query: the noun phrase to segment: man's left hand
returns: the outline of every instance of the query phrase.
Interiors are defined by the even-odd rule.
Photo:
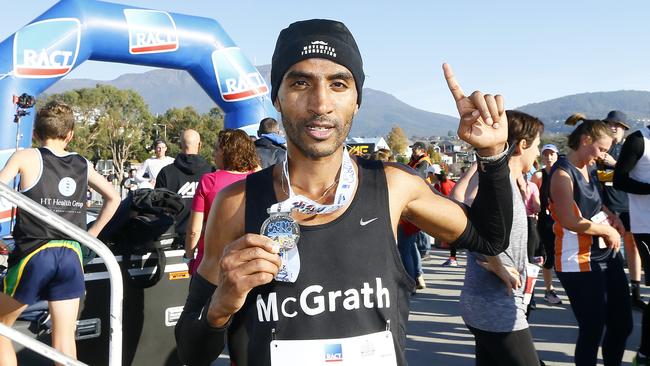
[[[460,121],[457,133],[459,138],[475,147],[480,156],[492,156],[503,152],[508,135],[508,124],[504,106],[504,101],[501,95],[484,94],[479,91],[474,91],[470,96],[466,96],[456,79],[449,64],[443,64],[444,75],[450,90],[455,100],[460,117]]]

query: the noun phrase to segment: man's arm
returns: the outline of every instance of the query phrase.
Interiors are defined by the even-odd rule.
[[[281,262],[271,239],[264,236],[253,234],[244,235],[245,180],[234,184],[219,192],[213,204],[206,226],[204,239],[205,251],[203,259],[193,279],[185,306],[175,330],[180,360],[189,365],[209,365],[222,351],[225,344],[226,330],[232,317],[243,305],[247,295],[253,288],[270,282],[278,272]]]
[[[645,146],[643,136],[639,130],[628,136],[624,143],[615,168],[613,183],[615,188],[629,193],[645,195],[650,193],[650,184],[638,181],[630,177],[630,173],[634,168],[638,161],[643,155]]]
[[[512,192],[507,164],[507,155],[505,152],[499,159],[483,165],[483,169],[478,170],[479,181],[478,192],[473,204],[466,213],[463,206],[445,197],[433,193],[420,178],[396,164],[385,163],[390,194],[391,221],[396,223],[400,215],[430,235],[459,247],[489,255],[495,255],[507,249],[509,242],[509,236],[512,220]]]
[[[110,220],[112,218],[120,203],[120,197],[118,193],[109,182],[92,167],[92,164],[88,164],[88,185],[102,196],[103,200],[103,204],[98,216],[92,227],[88,229],[88,233],[93,236],[96,237]]]
[[[135,181],[139,184],[148,181],[148,180],[144,178],[144,175],[148,170],[149,159],[146,159],[142,165],[140,166],[135,175]]]

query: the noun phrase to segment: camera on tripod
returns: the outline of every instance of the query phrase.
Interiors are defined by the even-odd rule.
[[[30,114],[29,109],[33,108],[36,102],[36,98],[34,96],[24,93],[19,96],[14,96],[13,99],[14,104],[16,104],[16,112],[14,116],[14,123],[18,123],[22,117],[24,117]]]

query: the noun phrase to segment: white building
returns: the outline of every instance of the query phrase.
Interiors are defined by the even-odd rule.
[[[346,144],[375,144],[375,151],[379,149],[389,149],[388,145],[383,137],[373,137],[369,138],[363,137],[347,137]]]

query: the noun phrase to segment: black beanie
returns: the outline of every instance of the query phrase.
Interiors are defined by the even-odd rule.
[[[360,107],[362,96],[362,90],[365,77],[363,70],[363,62],[357,45],[351,33],[343,23],[337,21],[321,19],[313,19],[293,23],[280,32],[272,58],[271,73],[271,100],[275,102],[282,79],[289,68],[298,62],[311,58],[324,58],[346,67],[352,74],[355,81],[358,96],[357,103]]]

